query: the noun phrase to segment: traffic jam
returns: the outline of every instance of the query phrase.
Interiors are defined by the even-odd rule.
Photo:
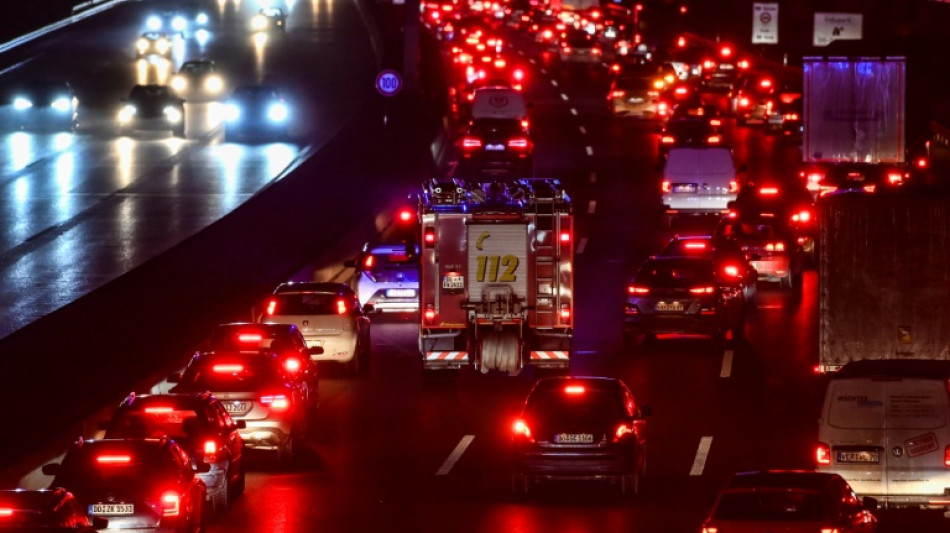
[[[380,511],[394,531],[446,527],[476,531],[591,530],[854,533],[945,530],[950,511],[950,375],[943,329],[931,318],[950,311],[943,267],[950,231],[945,195],[924,187],[930,176],[927,157],[909,158],[904,122],[907,57],[806,57],[790,64],[706,35],[656,30],[690,9],[567,1],[424,1],[420,2],[420,27],[437,52],[442,146],[435,175],[417,176],[411,194],[387,206],[380,232],[343,260],[310,268],[261,294],[243,320],[220,321],[177,370],[130,393],[63,448],[29,468],[19,484],[0,489],[0,531],[365,530],[367,523],[330,515],[327,526],[290,516],[367,476],[336,471],[329,448],[351,437],[365,440],[364,457],[343,460],[385,464],[395,478],[426,468],[425,478],[370,480],[365,502],[339,504]],[[156,130],[191,139],[199,127],[185,117],[204,113],[224,143],[279,143],[291,140],[296,114],[273,83],[231,84],[211,58],[186,55],[184,42],[206,40],[213,27],[203,10],[166,10],[148,18],[133,49],[142,75],[114,116],[120,136]],[[4,109],[4,127],[77,133],[78,97],[65,79],[19,87]],[[563,152],[579,151],[584,162],[618,157],[589,140],[598,127],[625,152],[636,152],[638,170],[617,180],[622,194],[594,199],[609,167],[583,167]],[[264,3],[245,24],[257,47],[293,29],[293,2]],[[610,236],[615,247],[636,231],[635,258],[616,259],[597,236]],[[595,220],[612,201],[630,217],[622,222]],[[551,125],[576,120],[568,143]],[[415,440],[432,423],[446,434]],[[439,455],[435,470],[413,453]],[[764,172],[762,158],[785,158]],[[422,413],[410,422],[397,407]],[[720,420],[733,431],[719,435]]]

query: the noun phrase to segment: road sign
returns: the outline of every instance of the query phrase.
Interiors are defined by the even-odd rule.
[[[375,85],[377,90],[382,96],[389,97],[395,96],[401,89],[402,85],[402,79],[399,73],[391,69],[387,69],[382,71],[377,75]]]
[[[753,8],[752,44],[778,44],[778,11],[779,7],[778,3],[763,3],[755,2]]]
[[[831,42],[837,40],[862,40],[862,14],[854,13],[820,13],[816,12],[814,16],[813,46],[826,46]]]

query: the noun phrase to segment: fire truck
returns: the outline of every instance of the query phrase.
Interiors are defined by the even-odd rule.
[[[574,315],[573,272],[573,213],[570,198],[557,179],[522,179],[481,183],[454,180],[425,182],[419,201],[421,254],[420,281],[420,348],[424,370],[471,367],[486,373],[494,369],[514,376],[529,365],[535,368],[568,370],[572,348]]]

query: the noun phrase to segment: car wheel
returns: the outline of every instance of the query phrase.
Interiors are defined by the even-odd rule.
[[[531,487],[531,482],[528,476],[524,474],[512,474],[511,479],[511,486],[512,494],[516,497],[526,497],[529,495]]]
[[[352,358],[345,364],[346,366],[347,373],[352,376],[359,376],[362,370],[361,360],[362,358],[360,353],[361,349],[358,345],[357,349]]]
[[[631,497],[635,497],[639,494],[640,474],[637,470],[637,472],[622,475],[620,480],[621,492],[624,496]]]
[[[244,492],[246,487],[246,473],[244,469],[242,464],[238,477],[233,486],[232,493],[233,497],[241,496]]]
[[[295,439],[293,435],[291,435],[282,447],[278,449],[278,461],[281,465],[288,466],[293,464],[295,456],[295,451],[294,449],[295,445],[294,441]]]
[[[230,480],[230,464],[225,479],[225,485],[215,496],[212,501],[212,506],[215,513],[223,513],[229,508],[231,499],[233,495],[233,486]]]

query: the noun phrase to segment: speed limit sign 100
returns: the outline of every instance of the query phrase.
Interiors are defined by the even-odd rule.
[[[381,95],[389,97],[395,95],[401,90],[402,84],[402,79],[398,72],[388,69],[379,73],[376,78],[376,89]]]

